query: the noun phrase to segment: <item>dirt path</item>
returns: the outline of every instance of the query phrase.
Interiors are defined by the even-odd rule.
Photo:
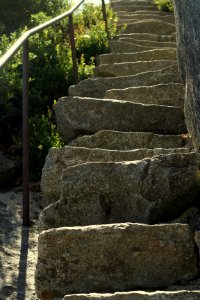
[[[31,192],[30,207],[31,222],[32,226],[29,228],[22,228],[21,224],[22,206],[22,193],[19,189],[10,192],[0,193],[0,300],[8,299],[9,300],[36,300],[37,298],[34,289],[34,277],[35,265],[37,257],[37,239],[38,235],[37,228],[37,220],[41,208],[40,206],[41,194],[38,192]]]

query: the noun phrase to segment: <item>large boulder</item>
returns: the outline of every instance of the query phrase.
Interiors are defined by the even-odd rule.
[[[132,162],[128,161],[120,162],[95,162],[78,165],[65,169],[62,174],[62,182],[61,199],[47,207],[41,212],[39,223],[40,231],[55,227],[98,224],[104,224],[120,222],[127,222],[153,224],[168,221],[177,217],[193,204],[197,196],[199,189],[199,180],[196,156],[193,152],[189,154],[174,154],[155,156],[151,158]]]
[[[140,224],[124,223],[126,224],[99,225],[95,226],[52,229],[44,232],[40,234],[38,244],[38,259],[35,280],[37,295],[39,299],[48,300],[60,298],[67,294],[81,293],[127,291],[142,288],[161,288],[166,287],[178,281],[190,280],[198,274],[197,261],[193,236],[187,225],[178,224],[168,225],[157,225],[151,226]]]
[[[157,149],[138,149],[127,151],[121,151],[102,149],[97,149],[77,147],[72,147],[66,146],[62,148],[51,148],[46,158],[45,164],[43,170],[42,169],[41,187],[46,205],[50,204],[59,200],[61,195],[62,173],[63,170],[69,167],[88,162],[97,162],[126,161],[130,161],[139,160],[147,157],[151,157],[155,155],[163,154],[178,153],[188,153],[188,148],[169,149],[165,149],[161,148]]]

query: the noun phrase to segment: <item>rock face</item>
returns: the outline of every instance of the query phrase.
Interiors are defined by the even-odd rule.
[[[200,91],[200,81],[199,72],[200,70],[198,57],[200,52],[200,8],[197,2],[190,0],[186,2],[178,0],[175,0],[174,3],[176,24],[177,26],[177,37],[178,53],[179,69],[186,88],[185,99],[185,114],[187,122],[187,128],[192,138],[193,142],[196,152],[199,152],[200,146],[200,107],[199,103]],[[189,16],[192,16],[194,11],[196,12],[192,18]]]
[[[61,199],[44,209],[41,214],[39,223],[40,231],[54,227],[99,224],[106,224],[120,222],[128,222],[152,224],[168,221],[177,217],[191,205],[197,196],[199,179],[197,174],[196,157],[194,154],[173,154],[169,155],[162,155],[140,161],[128,162],[110,162],[88,163],[74,166],[63,171]]]
[[[137,149],[130,151],[121,151],[101,149],[97,149],[74,147],[69,147],[67,146],[63,148],[51,148],[48,154],[42,173],[41,184],[41,188],[44,196],[46,200],[46,203],[50,204],[59,200],[61,195],[62,173],[63,170],[69,167],[88,162],[99,162],[132,161],[154,156],[154,155],[176,153],[186,153],[189,151],[187,148],[165,149]]]
[[[49,300],[61,297],[67,294],[109,291],[110,292],[132,290],[136,288],[152,288],[165,287],[178,281],[191,279],[198,274],[196,256],[194,247],[193,236],[187,225],[176,224],[170,225],[157,225],[151,226],[127,223],[128,224],[121,224],[103,225],[83,227],[53,229],[41,233],[39,237],[39,260],[37,264],[36,275],[36,286],[38,297],[43,300]]]
[[[116,300],[168,300],[199,300],[200,298],[200,291],[191,291],[165,292],[164,291],[160,292],[149,293],[147,292],[138,291],[136,292],[128,292],[109,294],[94,294],[96,293],[88,294],[80,294],[68,295],[64,297],[64,300]]]
[[[177,134],[185,132],[185,128],[183,111],[176,107],[153,105],[146,105],[124,101],[103,99],[72,97],[62,97],[58,102],[55,108],[56,112],[56,118],[59,131],[66,143],[82,134],[94,133],[103,130],[127,131],[130,132],[150,132],[162,134]]]

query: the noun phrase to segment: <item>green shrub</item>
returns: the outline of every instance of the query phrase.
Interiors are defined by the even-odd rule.
[[[67,95],[68,87],[73,84],[73,70],[69,37],[68,19],[65,19],[60,23],[46,29],[30,38],[30,141],[30,169],[33,177],[37,178],[41,171],[48,149],[53,146],[60,146],[62,143],[54,125],[54,121],[49,114],[49,109],[52,109],[54,100],[64,95]],[[95,66],[96,56],[102,53],[108,52],[108,41],[102,16],[101,7],[89,4],[84,6],[82,10],[74,16],[75,33],[78,62],[79,81],[86,78],[91,75]],[[22,51],[20,51],[6,64],[5,68],[0,70],[0,86],[1,90],[0,99],[0,110],[2,115],[11,114],[15,112],[21,113],[22,93],[22,60],[21,62]],[[24,27],[9,36],[3,35],[0,38],[0,55],[2,55],[19,37],[28,27]],[[32,28],[50,19],[51,17],[49,12],[41,11],[39,13],[30,15],[29,24]],[[107,9],[109,33],[111,37],[115,35],[117,31],[117,23],[112,11]],[[12,140],[19,140],[20,132]],[[49,1],[51,5],[55,2]],[[41,0],[36,1],[41,4]],[[58,1],[63,3],[63,0]]]
[[[158,7],[158,9],[164,11],[168,12],[173,11],[173,5],[171,0],[154,0],[154,2]]]
[[[31,117],[29,121],[30,135],[30,160],[31,180],[38,180],[41,174],[41,171],[44,164],[45,159],[49,149],[52,147],[59,147],[64,146],[60,136],[56,130],[56,126],[52,123],[52,115],[51,110],[48,110],[48,115],[36,115]]]

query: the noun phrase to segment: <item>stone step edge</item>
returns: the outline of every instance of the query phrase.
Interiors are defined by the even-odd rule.
[[[185,300],[183,299],[192,300],[196,300],[200,299],[200,291],[195,290],[195,291],[180,290],[178,291],[165,291],[147,292],[143,291],[123,292],[117,292],[112,294],[108,293],[103,294],[98,293],[82,294],[75,294],[67,295],[62,299],[65,300],[82,300],[86,299],[91,300],[123,300],[149,300],[147,299],[154,300],[161,300],[161,298],[164,300]]]

